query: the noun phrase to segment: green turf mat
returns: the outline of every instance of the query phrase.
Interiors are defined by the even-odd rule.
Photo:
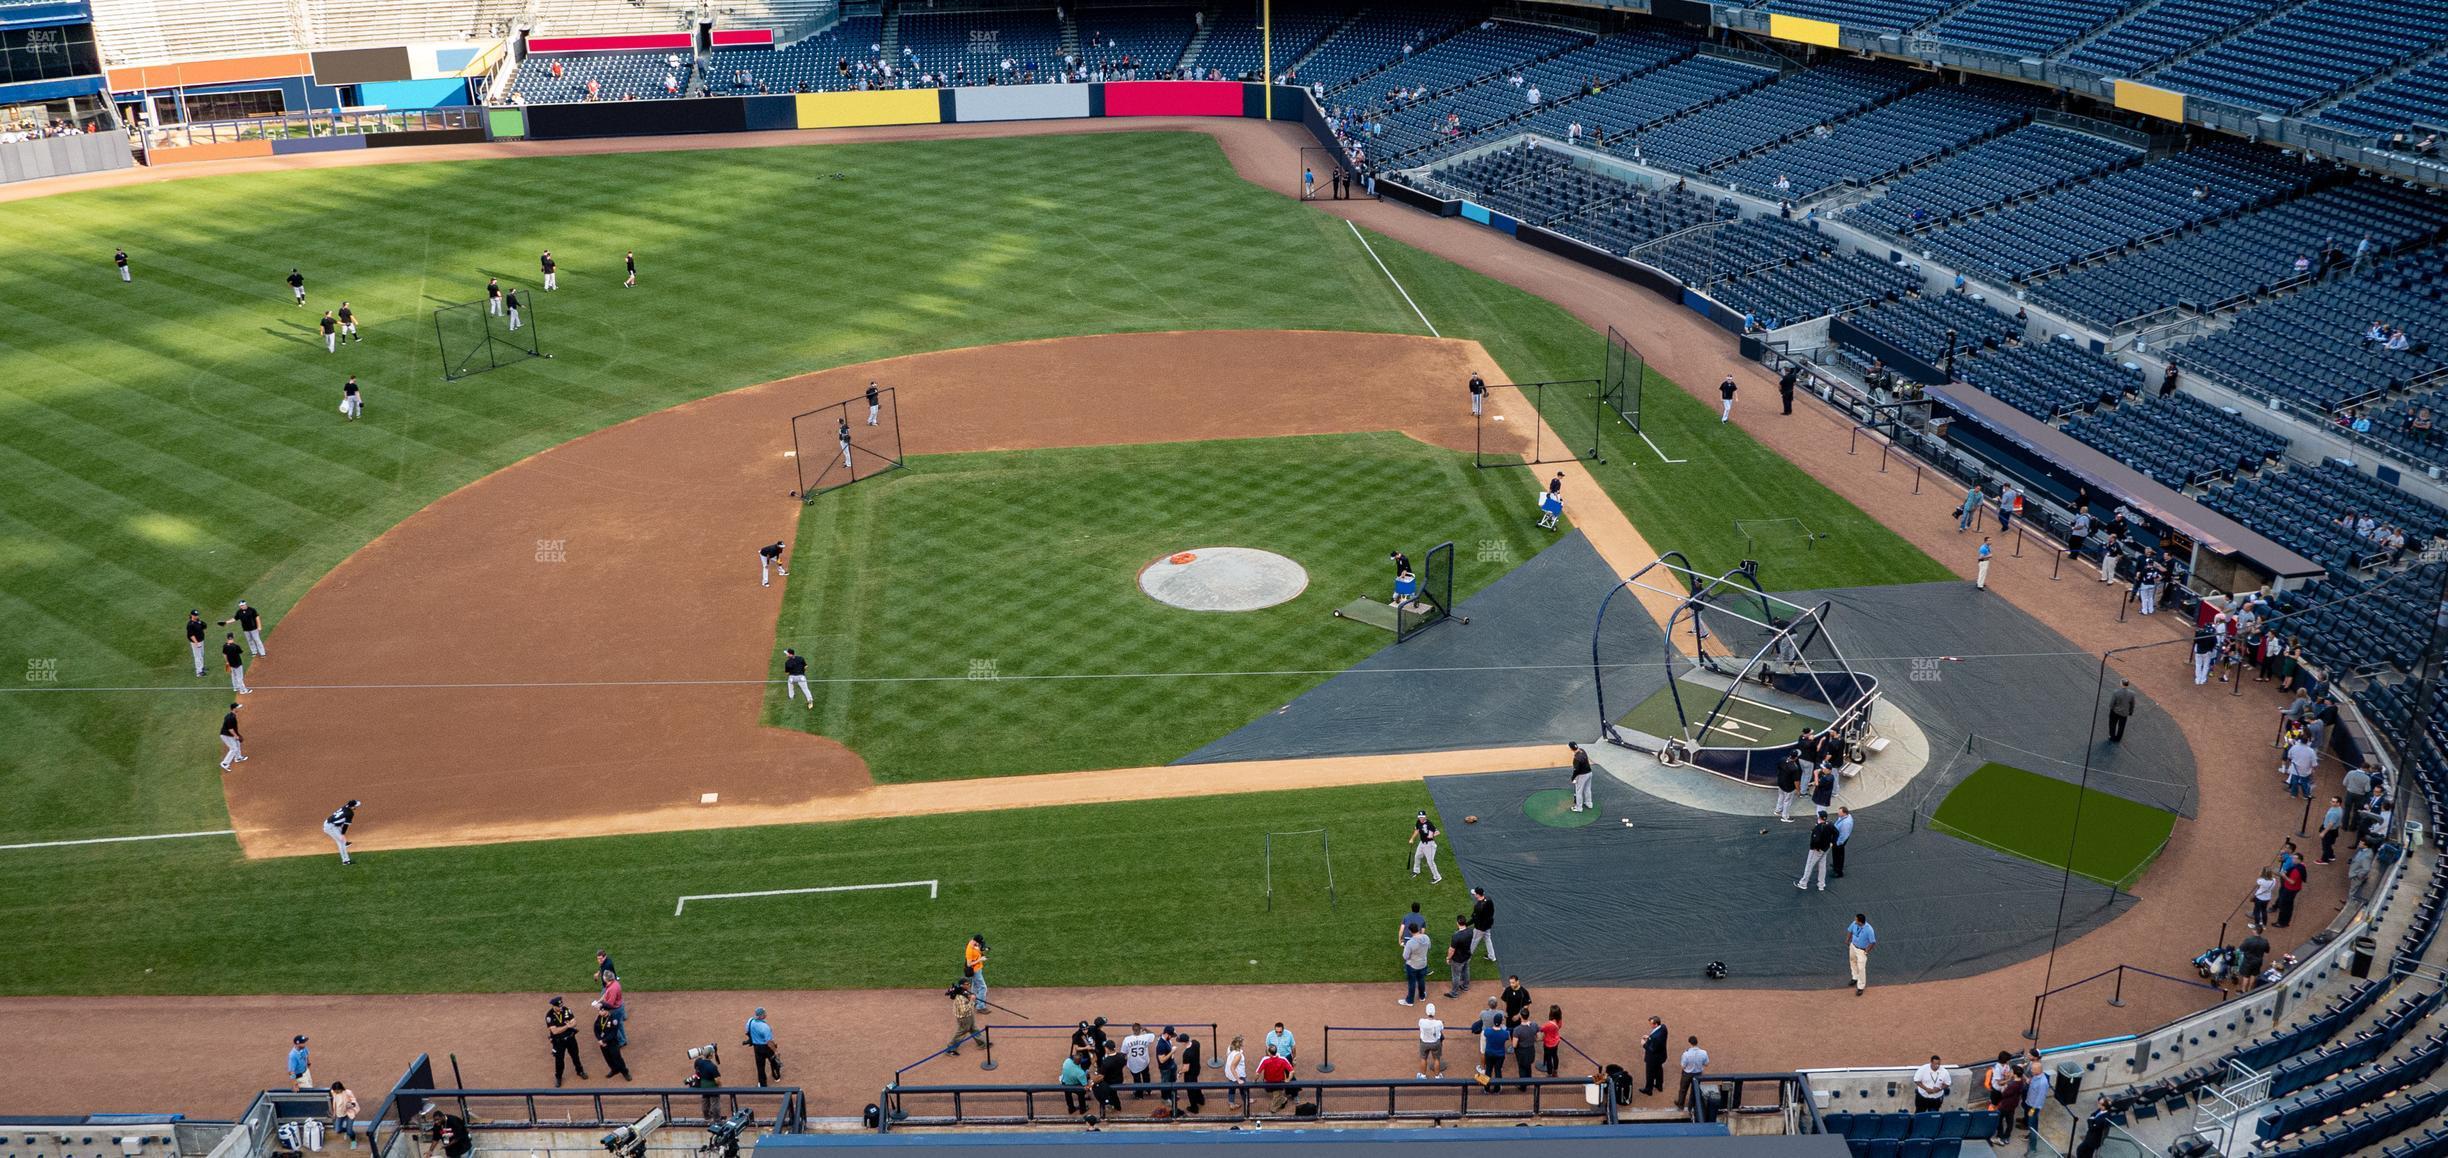
[[[1390,632],[1397,630],[1397,609],[1382,601],[1362,596],[1336,609],[1335,613],[1338,617],[1380,628]]]
[[[2076,874],[2121,889],[2131,887],[2167,843],[2175,817],[2173,813],[2068,782],[1992,761],[1979,767],[1949,792],[1932,815],[1933,829],[2054,867],[2071,867]],[[2075,829],[2077,802],[2080,806],[2079,833]]]

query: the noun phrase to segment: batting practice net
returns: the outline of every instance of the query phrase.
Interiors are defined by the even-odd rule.
[[[896,390],[880,386],[873,406],[864,393],[793,416],[791,422],[798,486],[792,495],[810,503],[819,495],[904,466],[900,420]]]
[[[1645,358],[1618,329],[1610,325],[1607,330],[1604,368],[1601,380],[1601,397],[1603,404],[1636,432],[1641,429],[1641,394],[1645,371]]]
[[[1490,389],[1517,389],[1532,405],[1528,415],[1500,415],[1492,402],[1474,417],[1474,464],[1479,467],[1520,466],[1588,460],[1601,462],[1600,431],[1610,419],[1598,379],[1569,380],[1519,383],[1490,383]]]
[[[490,302],[480,301],[438,307],[433,314],[445,380],[454,380],[525,358],[550,357],[542,352],[533,294],[519,295],[515,328],[506,300],[500,315],[493,314]]]
[[[1429,550],[1423,558],[1417,577],[1420,581],[1418,594],[1395,607],[1397,643],[1403,642],[1432,626],[1452,617],[1454,554],[1454,542],[1446,541]]]
[[[1304,146],[1301,150],[1299,179],[1302,200],[1378,200],[1364,182],[1350,170],[1337,151],[1318,146]],[[1341,172],[1347,179],[1339,191],[1333,176]]]

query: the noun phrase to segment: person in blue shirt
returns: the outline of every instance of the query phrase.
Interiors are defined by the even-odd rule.
[[[295,1088],[302,1090],[312,1087],[311,1062],[307,1035],[293,1035],[293,1047],[287,1055],[287,1071]]]
[[[1992,546],[1989,538],[1985,535],[1977,551],[1976,576],[1976,590],[1986,591],[1986,580],[1992,554]]]
[[[1852,923],[1847,926],[1846,933],[1848,943],[1847,954],[1852,980],[1858,997],[1866,991],[1867,971],[1869,955],[1877,940],[1876,930],[1867,919],[1866,914],[1857,913]]]
[[[774,1041],[774,1034],[766,1018],[766,1009],[758,1006],[744,1025],[745,1041],[752,1047],[758,1087],[769,1086],[769,1068],[771,1080],[781,1080],[782,1068]]]
[[[1832,821],[1836,831],[1836,843],[1831,852],[1831,877],[1842,878],[1845,874],[1846,849],[1854,829],[1854,819],[1847,807],[1838,807]]]
[[[1067,1111],[1074,1114],[1086,1114],[1088,1107],[1088,1074],[1076,1055],[1067,1055],[1062,1063],[1058,1081],[1064,1088],[1063,1092]]]
[[[1484,1019],[1480,1030],[1483,1056],[1481,1071],[1486,1084],[1492,1092],[1496,1083],[1502,1076],[1511,1035],[1501,1014]]]
[[[1264,1043],[1276,1055],[1290,1061],[1294,1059],[1296,1042],[1294,1036],[1282,1022],[1277,1022],[1269,1033],[1265,1036]]]

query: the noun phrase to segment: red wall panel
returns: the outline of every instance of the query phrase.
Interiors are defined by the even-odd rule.
[[[588,51],[688,50],[693,48],[693,37],[689,32],[676,33],[593,36],[546,37],[529,38],[528,51],[539,53]]]
[[[1175,115],[1240,117],[1243,113],[1243,85],[1238,82],[1192,81],[1152,81],[1148,82],[1113,82],[1104,85],[1104,114],[1109,117]]]

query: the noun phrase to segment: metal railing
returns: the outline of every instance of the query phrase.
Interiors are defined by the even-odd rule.
[[[1210,1122],[1294,1122],[1547,1120],[1618,1123],[1615,1102],[1602,1087],[1593,1105],[1587,1078],[1507,1078],[1482,1084],[1475,1079],[1308,1080],[1285,1083],[1131,1083],[1110,1088],[1114,1100],[1100,1104],[1094,1087],[1051,1084],[890,1087],[879,1093],[880,1130],[906,1126],[942,1127],[1077,1124],[1089,1115],[1112,1123],[1174,1121],[1173,1106],[1197,1091],[1206,1105],[1196,1118]]]
[[[200,122],[131,130],[131,138],[139,148],[165,148],[259,140],[271,140],[449,130],[480,129],[483,110],[472,106],[431,110],[377,111],[318,110],[239,120]]]

